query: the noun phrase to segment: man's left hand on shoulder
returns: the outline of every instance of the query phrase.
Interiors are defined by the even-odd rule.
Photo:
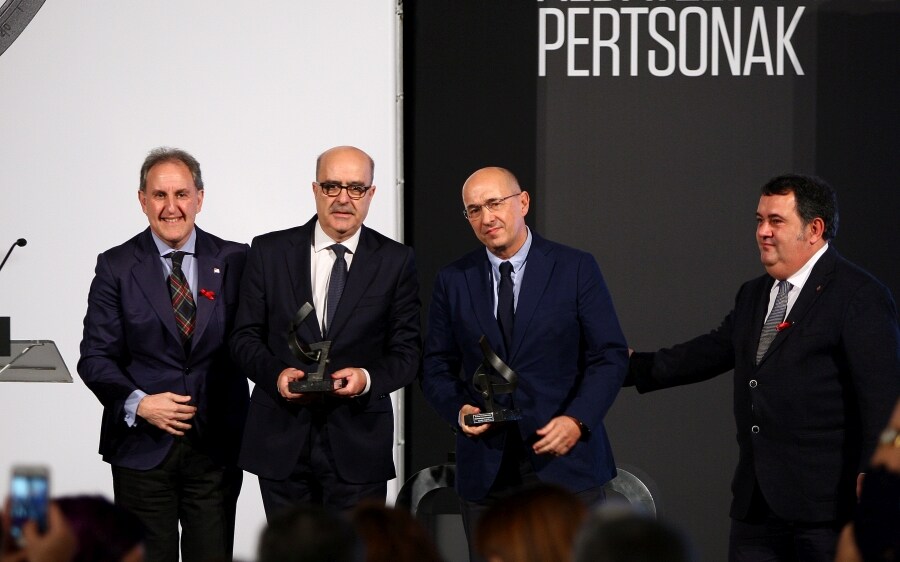
[[[367,382],[367,378],[365,373],[361,368],[343,368],[330,376],[336,381],[340,380],[343,381],[343,386],[333,391],[335,395],[346,397],[354,397],[363,393],[366,388]]]
[[[572,417],[563,415],[551,419],[549,423],[535,432],[541,437],[533,446],[535,454],[549,454],[555,456],[562,456],[568,454],[582,436],[581,426]]]

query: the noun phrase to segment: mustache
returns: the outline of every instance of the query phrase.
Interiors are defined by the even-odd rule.
[[[347,203],[339,203],[335,202],[337,203],[332,204],[329,209],[332,213],[336,212],[347,213],[355,215],[356,213],[355,208],[351,204]]]

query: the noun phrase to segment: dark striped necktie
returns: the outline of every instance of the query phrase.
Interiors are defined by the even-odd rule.
[[[187,347],[191,340],[195,325],[196,307],[189,285],[182,269],[182,263],[186,252],[176,251],[165,255],[172,259],[172,271],[168,278],[168,285],[176,321],[181,337],[183,345]]]

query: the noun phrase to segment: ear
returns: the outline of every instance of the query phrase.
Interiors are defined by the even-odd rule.
[[[138,197],[140,205],[141,205],[142,211],[146,216],[147,212],[147,206],[146,208],[147,201],[147,197],[145,192],[139,189],[138,192]]]
[[[199,213],[202,209],[202,205],[203,203],[205,190],[201,189],[199,190],[198,191],[198,200],[197,213]]]
[[[526,216],[529,209],[530,203],[530,196],[527,191],[523,191],[520,198],[521,204],[521,216]]]
[[[816,217],[807,224],[808,233],[807,240],[812,244],[818,243],[822,238],[824,234],[825,226],[824,220],[820,217]]]

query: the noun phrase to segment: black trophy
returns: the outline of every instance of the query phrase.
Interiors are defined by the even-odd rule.
[[[305,369],[305,378],[290,382],[287,387],[291,393],[329,392],[344,387],[345,379],[335,380],[326,374],[326,368],[329,361],[328,357],[332,341],[324,341],[307,344],[297,339],[296,330],[314,309],[310,303],[306,302],[297,312],[292,322],[287,336],[289,348],[294,356],[304,362],[316,364],[316,370]]]
[[[473,376],[473,384],[483,397],[487,410],[480,413],[468,414],[464,416],[464,424],[470,426],[477,426],[482,424],[515,421],[521,419],[521,412],[515,408],[497,408],[494,401],[494,395],[513,393],[517,385],[518,375],[495,354],[483,334],[479,341],[484,359]],[[492,371],[496,374],[492,377]]]

